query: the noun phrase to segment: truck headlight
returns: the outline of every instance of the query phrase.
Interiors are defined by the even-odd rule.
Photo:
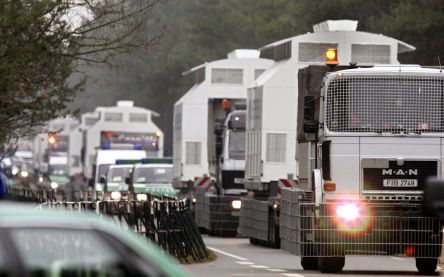
[[[353,204],[348,203],[350,204],[341,204],[336,207],[336,216],[340,219],[347,222],[353,221],[360,217],[360,209],[361,209],[359,205],[352,203]]]
[[[232,208],[235,209],[240,209],[241,207],[241,200],[233,200],[231,203]]]
[[[121,198],[121,193],[117,191],[113,191],[111,194],[111,199],[114,200],[120,200]]]
[[[27,171],[21,171],[20,173],[21,177],[26,178],[30,175],[29,174]]]
[[[11,172],[14,176],[18,174],[19,170],[19,168],[15,166],[13,166]]]
[[[50,185],[52,189],[57,189],[59,185],[58,184],[57,182],[51,182]]]
[[[136,199],[139,201],[147,201],[147,195],[145,194],[137,194]]]

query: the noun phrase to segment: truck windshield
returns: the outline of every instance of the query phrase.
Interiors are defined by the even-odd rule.
[[[125,182],[125,178],[129,177],[129,176],[132,171],[132,167],[120,167],[118,168],[110,168],[108,172],[107,181],[110,182]]]
[[[419,134],[423,132],[444,132],[443,94],[444,78],[435,76],[378,75],[364,76],[342,76],[332,80],[327,85],[326,116],[326,123],[330,131],[341,132],[412,133]]]
[[[229,145],[228,149],[229,153],[229,158],[231,159],[240,160],[244,160],[245,158],[245,131],[231,131],[230,134],[229,141]]]
[[[150,167],[148,168],[139,168],[135,169],[133,176],[134,183],[171,183],[173,178],[173,174],[172,167]]]

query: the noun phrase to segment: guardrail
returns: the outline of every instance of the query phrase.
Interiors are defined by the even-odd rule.
[[[180,262],[185,263],[191,260],[198,262],[206,259],[210,256],[192,215],[189,205],[184,201],[166,197],[160,198],[156,198],[146,193],[146,200],[142,201],[137,200],[135,194],[129,193],[124,200],[99,200],[104,198],[101,193],[92,191],[59,191],[53,190],[18,188],[7,188],[8,198],[12,200],[33,202],[40,203],[42,208],[53,208],[64,209],[80,213],[85,212],[93,212],[109,216],[124,228],[137,232],[156,243],[167,252],[171,255],[176,257]]]

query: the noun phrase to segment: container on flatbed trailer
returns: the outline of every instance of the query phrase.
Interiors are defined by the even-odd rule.
[[[187,72],[195,74],[195,85],[175,104],[173,125],[174,133],[173,143],[174,187],[181,190],[181,196],[191,200],[196,200],[195,207],[196,221],[199,227],[207,230],[211,233],[225,235],[236,235],[239,215],[240,195],[245,193],[243,185],[234,180],[243,178],[244,170],[245,113],[239,110],[245,109],[246,89],[254,80],[272,64],[271,60],[259,58],[259,51],[247,49],[237,49],[228,54],[227,59],[209,62],[194,68]],[[241,121],[244,128],[238,128]]]

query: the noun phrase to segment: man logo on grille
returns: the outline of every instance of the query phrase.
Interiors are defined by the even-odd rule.
[[[391,175],[401,176],[417,176],[418,174],[418,169],[410,169],[403,171],[405,170],[400,169],[396,170],[390,169],[382,169],[382,175],[386,175],[393,176]]]

